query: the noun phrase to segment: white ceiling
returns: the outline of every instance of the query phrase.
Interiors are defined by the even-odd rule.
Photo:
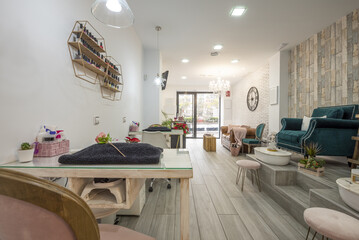
[[[353,10],[359,7],[359,0],[176,0],[127,0],[135,16],[135,22],[134,26],[142,41],[145,48],[156,48],[156,36],[155,25],[163,27],[160,33],[160,50],[162,54],[163,70],[170,70],[168,85],[199,85],[206,84],[215,77],[204,77],[200,75],[221,75],[225,80],[235,81],[258,68],[277,52],[281,43],[289,43],[285,49],[289,49],[333,23]],[[228,16],[233,6],[246,6],[248,10],[243,16],[235,18]],[[216,57],[210,57],[213,45],[218,43],[223,44],[224,48],[220,51],[220,55]],[[181,58],[187,58],[191,61],[186,64],[181,62]],[[239,63],[235,64],[229,63],[233,59],[240,59]],[[180,76],[188,76],[187,80],[182,80]]]

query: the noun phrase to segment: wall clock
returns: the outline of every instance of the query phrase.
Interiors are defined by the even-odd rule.
[[[250,111],[254,111],[257,108],[259,100],[259,93],[257,88],[255,87],[251,87],[248,92],[247,97],[247,104],[248,108]]]

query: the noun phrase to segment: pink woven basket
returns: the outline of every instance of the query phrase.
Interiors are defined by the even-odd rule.
[[[139,131],[139,127],[138,126],[130,125],[129,128],[130,133],[131,132],[135,132]]]
[[[35,149],[34,157],[50,157],[55,156],[69,152],[69,140],[64,140],[60,142],[48,142],[38,143]]]

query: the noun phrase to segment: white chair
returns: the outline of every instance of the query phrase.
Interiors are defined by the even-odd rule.
[[[160,132],[151,132],[143,131],[142,136],[142,143],[147,143],[152,145],[156,147],[161,147],[159,148],[167,149],[169,148],[167,144],[165,136]],[[149,189],[149,193],[153,191],[153,185],[155,180],[154,177],[151,181]],[[170,179],[165,179],[167,182],[168,183],[167,188],[169,189],[171,188]]]
[[[147,143],[153,145],[153,146],[162,148],[167,149],[169,148],[167,144],[165,136],[160,132],[159,131],[153,132],[143,131],[142,136],[142,141],[143,143]]]

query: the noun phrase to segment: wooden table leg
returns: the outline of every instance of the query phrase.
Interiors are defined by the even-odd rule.
[[[189,240],[189,179],[187,178],[184,178],[180,179],[180,222],[181,236],[181,240]]]

